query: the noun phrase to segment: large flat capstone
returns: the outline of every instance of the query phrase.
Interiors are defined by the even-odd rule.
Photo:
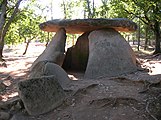
[[[135,31],[137,27],[136,23],[133,22],[127,19],[122,18],[108,19],[103,18],[100,18],[96,19],[76,19],[72,20],[68,19],[57,19],[48,21],[41,24],[40,25],[40,29],[44,31],[51,32],[56,32],[61,28],[66,28],[64,29],[68,32],[66,33],[76,34],[80,34],[86,32],[92,31],[97,29],[112,28],[118,31],[122,31],[126,32]]]

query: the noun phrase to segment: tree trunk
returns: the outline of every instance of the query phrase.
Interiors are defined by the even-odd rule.
[[[86,0],[87,4],[88,14],[88,18],[91,18],[92,15],[90,5],[90,1],[88,0]]]
[[[0,61],[3,61],[2,57],[3,59],[3,52],[4,44],[4,40],[0,40]],[[0,37],[2,37],[1,35]]]
[[[86,19],[86,10],[84,8],[84,19]]]
[[[145,31],[145,41],[144,50],[147,50],[148,38],[148,26],[146,26]]]
[[[4,45],[4,41],[3,32],[2,35],[0,37],[1,38],[0,41],[0,61],[4,59],[2,59],[3,57],[3,51]]]
[[[3,49],[4,43],[0,42],[0,61],[3,61],[2,57],[3,58],[2,52],[3,54]]]
[[[64,12],[63,10],[64,14],[64,19],[68,18],[67,17],[66,8],[65,1],[63,0],[63,8]]]
[[[29,43],[30,45],[31,40],[35,39],[35,35],[34,37],[28,40],[26,46],[25,50],[23,54],[24,55],[25,55],[28,49]],[[26,38],[25,39],[26,41]]]
[[[50,40],[49,36],[50,37],[49,32],[48,31],[47,41],[45,45],[47,47]]]
[[[18,11],[18,8],[22,0],[18,0],[16,4],[15,3],[15,8],[11,16],[6,24],[5,23],[5,21],[6,17],[5,19],[6,14],[7,0],[2,1],[5,2],[1,5],[3,6],[4,3],[4,8],[1,8],[6,10],[4,10],[5,12],[4,16],[1,15],[2,19],[3,17],[3,23],[4,21],[5,27],[3,24],[2,29],[0,27],[1,32],[0,30],[1,33],[0,34],[0,60],[2,60],[3,54],[2,56],[3,52],[4,44],[4,39],[8,30],[8,29],[10,26],[15,16]]]
[[[93,1],[93,9],[92,18],[96,17],[95,16],[95,4],[94,0]]]
[[[29,44],[31,41],[31,39],[27,41],[26,47],[24,52],[23,55],[25,55],[28,49]]]
[[[134,36],[132,37],[133,41],[133,45],[135,45],[135,37]],[[134,33],[134,35],[135,35],[135,34]]]
[[[8,29],[10,26],[16,14],[17,14],[20,3],[22,0],[18,0],[15,6],[15,8],[11,16],[6,24],[4,28],[2,37],[4,38],[8,30]]]
[[[53,1],[51,0],[50,6],[51,5],[50,9],[51,13],[51,20],[53,20]]]
[[[0,20],[0,61],[4,60],[2,59],[3,55],[2,56],[4,44],[3,35],[3,31],[6,20],[6,12],[7,4],[7,0],[2,0],[4,1],[0,4],[2,5],[0,11],[1,9]]]
[[[130,43],[130,36],[128,34],[127,39],[128,43]]]
[[[140,49],[140,21],[139,19],[138,31],[138,45],[137,48],[139,52]]]
[[[158,21],[155,21],[154,29],[154,33],[156,38],[155,39],[155,50],[153,54],[156,54],[161,53],[160,44],[161,40],[159,39],[161,39],[160,30],[160,25]]]

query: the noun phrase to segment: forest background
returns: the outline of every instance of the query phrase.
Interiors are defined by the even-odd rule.
[[[48,44],[53,35],[53,33],[44,32],[39,29],[39,24],[48,20],[55,19],[76,19],[85,18],[83,19],[90,18],[127,18],[137,23],[138,27],[137,31],[133,33],[121,33],[126,39],[129,42],[137,45],[137,50],[139,51],[141,45],[145,50],[149,48],[154,49],[153,54],[161,53],[160,45],[161,39],[160,25],[161,23],[161,0],[102,0],[62,0],[58,1],[54,0],[49,0],[44,2],[43,0],[0,0],[0,60],[3,61],[3,54],[4,44],[8,47],[14,46],[14,45],[26,43],[26,47],[24,50],[23,54],[26,54],[29,43],[34,42],[42,42]],[[67,45],[69,43],[74,44],[76,39],[77,35],[68,35]]]

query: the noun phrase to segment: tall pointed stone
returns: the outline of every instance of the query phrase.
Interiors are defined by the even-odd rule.
[[[35,60],[30,69],[31,71],[33,67],[40,61],[48,61],[52,62],[61,66],[63,63],[65,56],[65,50],[66,36],[66,32],[64,28],[61,28],[55,35],[52,40],[42,54]]]
[[[116,30],[112,29],[106,29],[108,30],[103,29],[105,30],[96,30],[90,33],[88,39],[89,37],[89,57],[87,66],[85,74],[85,78],[93,78],[93,79],[101,77],[108,77],[120,75],[122,74],[131,72],[136,71],[136,59],[133,51],[129,44],[125,41],[125,40]]]

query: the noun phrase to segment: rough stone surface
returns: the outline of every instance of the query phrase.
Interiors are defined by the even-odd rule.
[[[13,115],[13,117],[9,120],[29,120],[27,115],[27,117],[23,116],[25,115],[18,114],[17,114]]]
[[[61,66],[62,66],[64,60],[65,54],[64,55],[65,51],[66,35],[66,31],[63,29],[59,29],[57,33],[55,35],[52,40],[42,54],[35,60],[30,69],[31,71],[33,67],[33,66],[40,61],[49,61],[57,64]]]
[[[29,116],[28,114],[24,113],[16,113],[18,114],[14,114],[12,118],[9,120],[38,120],[40,119],[36,116]],[[46,120],[48,119],[47,117]]]
[[[0,115],[0,120],[9,120],[10,116],[10,114],[6,112],[2,112],[1,110]]]
[[[113,28],[117,30],[118,31],[125,31],[123,32],[135,31],[137,27],[137,25],[133,22],[127,19],[122,18],[108,19],[103,18],[100,18],[96,19],[76,19],[72,20],[68,19],[57,19],[45,22],[41,24],[40,25],[40,29],[46,31],[51,32],[55,32],[59,29],[61,28],[65,28],[67,32],[67,33],[78,34],[91,31],[98,29],[107,28]]]
[[[133,51],[131,47],[119,33],[113,29],[109,29],[107,30],[98,30],[94,31],[89,34],[89,57],[87,66],[85,74],[85,78],[97,78],[107,76],[105,77],[116,76],[122,74],[136,71],[136,59]]]
[[[68,48],[65,59],[64,58],[64,62],[62,66],[65,70],[70,70],[83,71],[85,72],[88,60],[89,52],[89,42],[88,38],[89,32],[82,34],[78,39],[75,45],[70,48]]]
[[[19,82],[18,87],[19,95],[22,100],[24,104],[25,108],[29,114],[30,115],[37,115],[45,113],[50,111],[54,109],[60,105],[61,105],[63,100],[64,100],[65,96],[65,94],[57,79],[53,76],[43,76],[45,77],[38,78],[34,78]]]
[[[0,80],[0,92],[4,91],[5,90],[7,86],[2,82]]]
[[[58,65],[50,62],[45,61],[41,61],[37,63],[33,68],[29,75],[29,78],[33,78],[38,77],[47,76],[54,75],[55,77],[63,88],[66,88],[70,82],[71,81],[70,78],[69,78],[67,73]]]

